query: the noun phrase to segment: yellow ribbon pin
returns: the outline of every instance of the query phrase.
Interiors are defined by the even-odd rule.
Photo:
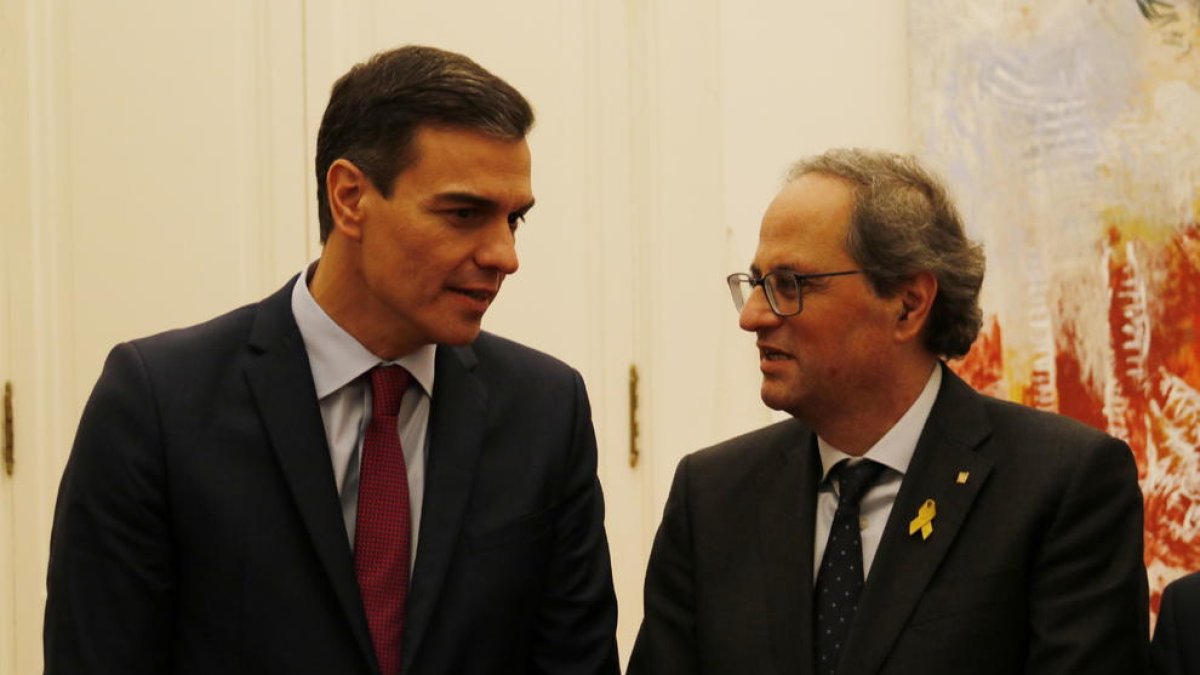
[[[910,536],[915,534],[918,530],[921,532],[923,540],[928,539],[931,535],[933,531],[932,521],[936,515],[936,505],[933,499],[927,499],[920,508],[917,517],[910,521],[909,528],[909,532]]]

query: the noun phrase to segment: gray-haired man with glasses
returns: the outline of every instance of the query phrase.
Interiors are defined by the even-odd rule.
[[[1134,460],[1126,443],[1069,419],[979,395],[943,364],[968,352],[982,323],[978,299],[985,266],[980,248],[967,239],[955,208],[939,181],[910,157],[860,150],[836,150],[798,162],[765,214],[751,271],[727,277],[741,327],[757,336],[764,403],[795,417],[687,456],[679,464],[647,571],[644,620],[631,658],[629,675],[692,673],[984,674],[1142,673],[1147,659],[1147,586],[1142,554],[1142,506]]]

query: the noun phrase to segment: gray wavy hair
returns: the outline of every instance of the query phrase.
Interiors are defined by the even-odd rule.
[[[966,237],[959,215],[943,183],[912,156],[854,148],[836,149],[795,162],[788,174],[788,182],[808,173],[826,174],[847,181],[853,189],[853,211],[845,246],[880,297],[893,297],[902,281],[927,270],[937,278],[938,289],[922,339],[929,352],[948,359],[965,356],[976,338],[983,320],[978,298],[986,265],[981,246]]]

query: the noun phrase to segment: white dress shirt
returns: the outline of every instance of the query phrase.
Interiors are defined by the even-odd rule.
[[[411,522],[410,571],[415,565],[423,501],[425,470],[428,452],[427,433],[435,366],[436,345],[427,345],[397,360],[383,362],[332,320],[313,298],[307,286],[308,279],[315,267],[315,262],[296,280],[292,295],[292,310],[307,352],[326,435],[349,543],[353,547],[356,523],[361,450],[372,404],[371,386],[366,374],[377,365],[394,364],[405,367],[413,375],[398,413],[398,431],[404,451],[409,489]]]
[[[865,493],[860,502],[860,520],[862,544],[864,581],[868,575],[888,518],[913,455],[917,442],[930,414],[942,381],[941,366],[936,364],[921,393],[902,417],[862,456],[886,466],[878,481]],[[822,468],[822,480],[818,491],[814,548],[814,585],[819,571],[838,503],[837,489],[833,482],[828,480],[829,472],[842,459],[858,460],[831,445],[818,436],[818,447]]]

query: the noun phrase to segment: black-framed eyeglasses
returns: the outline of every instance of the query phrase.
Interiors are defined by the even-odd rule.
[[[834,272],[805,274],[782,270],[776,270],[759,277],[744,273],[735,273],[728,276],[727,280],[736,309],[740,313],[755,287],[762,286],[770,307],[777,316],[786,317],[800,313],[803,307],[803,288],[811,279],[859,274],[862,270],[850,270]]]

